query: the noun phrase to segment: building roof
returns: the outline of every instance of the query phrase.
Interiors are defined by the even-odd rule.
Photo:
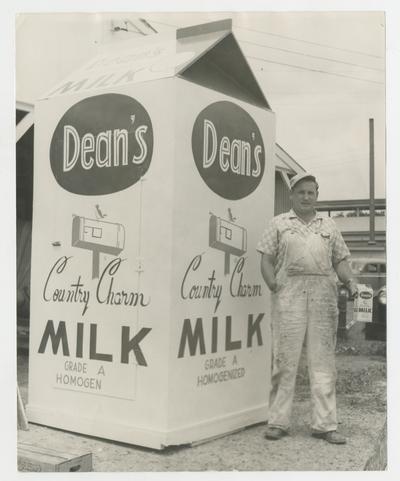
[[[275,153],[276,163],[275,168],[279,171],[284,172],[290,176],[300,173],[306,172],[306,170],[299,164],[295,161],[293,157],[288,154],[277,142],[275,145]]]

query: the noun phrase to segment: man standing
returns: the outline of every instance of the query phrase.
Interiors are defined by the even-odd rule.
[[[348,262],[350,253],[333,219],[321,217],[315,210],[318,194],[318,184],[313,174],[303,173],[295,176],[290,180],[292,208],[289,212],[273,218],[264,232],[256,249],[262,253],[261,270],[264,279],[272,293],[272,382],[268,426],[264,437],[276,441],[288,433],[298,366],[304,339],[307,345],[307,359],[311,391],[312,411],[311,434],[334,444],[344,444],[347,440],[337,432],[335,351],[338,316],[336,276],[348,287],[351,296],[355,296],[356,288]]]

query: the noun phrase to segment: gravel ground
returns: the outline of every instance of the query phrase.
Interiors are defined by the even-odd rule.
[[[71,448],[80,452],[93,452],[93,469],[98,472],[182,471],[243,471],[362,470],[376,449],[380,433],[386,421],[386,368],[385,343],[349,340],[338,343],[337,366],[338,373],[337,398],[340,431],[349,439],[346,446],[334,446],[310,436],[308,427],[310,410],[308,377],[306,371],[305,355],[301,358],[293,414],[293,425],[289,436],[277,442],[264,440],[263,435],[266,425],[260,424],[199,445],[172,447],[159,451],[71,433],[47,427],[31,424],[29,431],[18,431],[20,441],[61,449]],[[26,354],[18,356],[18,378],[23,401],[27,401],[28,358]]]

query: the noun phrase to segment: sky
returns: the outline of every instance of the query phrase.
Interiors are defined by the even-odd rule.
[[[317,176],[320,184],[320,200],[369,198],[369,118],[374,118],[375,164],[375,197],[385,197],[385,17],[383,12],[263,12],[259,13],[240,13],[233,16],[233,30],[243,51],[276,115],[276,141],[306,169]],[[177,14],[163,15],[153,14],[145,16],[158,28],[166,28],[170,25],[183,26],[227,15],[189,15]]]
[[[160,33],[172,31],[177,28],[232,17],[234,34],[276,116],[276,141],[307,170],[317,176],[320,184],[320,200],[356,199],[369,197],[369,119],[374,118],[375,166],[375,197],[385,198],[385,14],[381,12],[311,12],[207,12],[193,13],[171,12],[118,13],[115,17],[108,15],[72,15],[58,14],[58,18],[37,14],[17,19],[17,68],[16,73],[17,99],[31,101],[46,88],[51,86],[46,84],[75,69],[85,60],[95,53],[92,37],[75,36],[75,41],[71,41],[74,24],[87,24],[88,30],[104,18],[127,19],[147,33],[153,33],[137,19],[144,18]],[[59,51],[55,52],[51,40],[61,15],[69,27],[56,33],[63,48],[64,65],[54,68]],[[129,23],[127,32],[120,32],[119,39],[141,37]],[[95,34],[98,43],[106,43],[108,39],[105,31]],[[44,62],[46,51],[55,62]],[[80,38],[80,53],[75,53]],[[62,35],[69,44],[62,45]]]

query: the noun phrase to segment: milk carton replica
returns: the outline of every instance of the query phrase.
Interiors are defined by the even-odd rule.
[[[357,284],[357,294],[354,300],[353,309],[353,321],[368,322],[372,322],[373,300],[373,291],[372,287],[364,284]]]
[[[141,44],[128,42],[104,53],[59,85],[35,106],[35,160],[28,418],[31,422],[153,448],[188,443],[220,435],[267,419],[270,359],[269,296],[260,273],[260,259],[255,247],[267,220],[273,215],[275,118],[232,33],[230,20],[179,30],[174,35],[145,38]]]

